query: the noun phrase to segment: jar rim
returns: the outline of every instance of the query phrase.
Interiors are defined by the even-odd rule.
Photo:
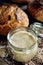
[[[17,28],[13,29],[8,33],[7,38],[7,39],[9,43],[14,49],[19,51],[28,50],[32,48],[35,44],[37,40],[37,37],[33,30],[32,30],[28,27],[15,27]],[[10,35],[10,33],[14,31],[15,32],[16,31],[17,33],[17,29],[19,32],[19,28],[21,30],[22,29],[27,30],[27,33],[29,29],[30,30],[32,31],[31,35],[33,32],[34,35],[32,36],[35,36],[35,40],[36,38],[35,42],[31,47],[21,48],[14,46],[13,47],[13,43],[12,45],[9,39]]]

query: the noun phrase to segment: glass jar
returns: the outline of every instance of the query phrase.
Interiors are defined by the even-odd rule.
[[[30,28],[20,27],[15,29],[14,29],[9,32],[7,36],[8,44],[9,48],[8,51],[10,55],[11,53],[12,58],[16,60],[17,61],[24,62],[28,62],[29,61],[36,55],[38,47],[37,41],[37,37],[34,32],[34,30],[33,32]],[[13,41],[12,42],[12,40],[13,40]],[[16,43],[16,44],[15,45],[15,43]],[[17,44],[19,45],[16,45]]]
[[[32,24],[31,23],[30,28],[35,32],[36,36],[37,34],[38,40],[39,47],[43,47],[43,24],[36,22]]]

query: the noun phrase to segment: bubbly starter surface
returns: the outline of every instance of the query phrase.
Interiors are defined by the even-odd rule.
[[[20,31],[15,33],[11,36],[10,40],[11,44],[16,47],[21,48],[25,48],[30,47],[35,43],[35,39],[33,35],[31,33],[24,31]]]

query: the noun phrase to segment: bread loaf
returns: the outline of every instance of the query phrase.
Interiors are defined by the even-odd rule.
[[[28,17],[24,11],[20,9],[17,5],[13,4],[4,4],[0,6],[0,34],[4,35],[8,35],[6,34],[13,28],[20,27],[18,26],[23,26],[27,27],[29,25],[29,21]]]
[[[43,22],[43,5],[42,5],[39,3],[32,3],[28,5],[28,10],[33,17],[37,20]]]

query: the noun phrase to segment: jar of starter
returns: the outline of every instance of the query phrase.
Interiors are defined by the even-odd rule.
[[[34,30],[33,32],[30,28],[26,27],[28,28],[23,27],[19,27],[19,28],[14,29],[9,32],[7,36],[8,44],[8,45],[10,48],[8,50],[9,53],[12,57],[14,59],[17,61],[22,62],[27,62],[31,60],[37,53],[38,47],[37,41],[37,37],[34,32]],[[34,54],[34,52],[35,52],[35,53]]]
[[[31,23],[30,27],[35,33],[37,35],[38,39],[38,43],[40,48],[43,48],[43,24],[41,23],[36,22],[32,24]]]

